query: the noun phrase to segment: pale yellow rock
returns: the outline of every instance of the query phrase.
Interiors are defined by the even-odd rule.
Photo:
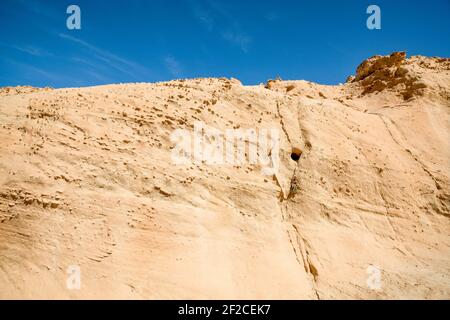
[[[266,86],[244,86],[236,79],[192,79],[150,84],[126,84],[56,90],[21,87],[0,89],[0,298],[27,298],[260,299],[351,299],[450,298],[450,59],[420,57],[405,58],[401,53],[389,57],[374,57],[365,62],[351,82],[337,86],[325,86],[305,81],[272,81]],[[261,165],[245,163],[237,166],[199,163],[173,164],[171,134],[179,128],[191,133],[198,120],[224,133],[228,129],[278,129],[280,133],[280,168],[275,175],[264,175]],[[69,289],[67,284],[72,265],[80,269],[80,289]],[[379,289],[373,288],[371,266],[376,266],[380,272]],[[291,159],[292,149],[303,151],[297,162]]]

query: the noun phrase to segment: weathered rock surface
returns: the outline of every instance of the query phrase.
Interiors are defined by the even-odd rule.
[[[420,57],[407,58],[401,52],[390,56],[370,58],[359,67],[353,81],[339,86],[325,86],[305,81],[271,81],[265,86],[244,86],[235,79],[193,79],[151,84],[127,84],[71,89],[39,90],[9,90],[0,99],[0,298],[288,298],[292,299],[377,298],[450,298],[450,82],[449,59]],[[280,131],[280,167],[276,175],[264,175],[259,164],[218,165],[195,162],[183,165],[173,164],[171,135],[178,129],[192,131],[197,120],[223,132],[229,129],[274,128]],[[67,289],[68,268],[73,265],[81,267],[81,287],[78,291]],[[379,290],[367,285],[373,278],[369,266],[376,266],[381,274]],[[291,157],[292,150],[302,155],[296,162]]]

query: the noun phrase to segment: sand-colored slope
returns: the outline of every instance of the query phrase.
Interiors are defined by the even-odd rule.
[[[401,53],[369,59],[345,85],[324,86],[304,81],[269,81],[266,86],[244,86],[235,79],[198,79],[151,84],[126,84],[74,89],[40,90],[7,88],[0,92],[0,298],[287,298],[291,299],[344,298],[450,298],[450,71],[448,59],[417,57],[406,59]],[[280,167],[276,175],[264,175],[259,164],[223,165],[200,163],[174,165],[172,133],[178,129],[192,131],[197,120],[224,132],[228,129],[273,128],[281,133]],[[81,290],[69,290],[66,285],[67,267],[78,264],[81,271]],[[369,265],[377,266],[381,271],[381,290],[373,290],[367,286]],[[304,150],[298,163],[290,158],[292,147]]]

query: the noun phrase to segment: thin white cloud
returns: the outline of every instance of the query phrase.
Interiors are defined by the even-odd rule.
[[[29,0],[16,0],[18,3],[22,8],[23,9],[31,11],[32,13],[47,17],[57,21],[58,20],[60,19],[60,13],[56,9],[55,7],[41,1]]]
[[[88,70],[84,70],[84,73],[90,76],[95,79],[104,83],[112,83],[112,80],[104,75],[94,71]]]
[[[248,47],[252,40],[252,38],[243,33],[237,32],[228,31],[223,33],[223,38],[229,42],[233,45],[240,47],[243,52],[246,53],[248,52]]]
[[[9,64],[13,65],[17,68],[19,73],[23,79],[34,80],[43,78],[55,82],[65,81],[69,82],[73,82],[77,80],[65,74],[64,75],[59,73],[53,73],[43,69],[24,63],[20,62],[10,59],[6,59]]]
[[[167,68],[172,75],[177,77],[181,76],[182,72],[182,68],[180,62],[172,56],[167,56],[164,58],[164,62]]]
[[[204,6],[202,5],[200,1],[188,0],[187,1],[187,3],[191,9],[193,13],[195,19],[204,27],[209,31],[212,31],[215,22],[211,11]]]
[[[208,31],[212,31],[214,23],[214,20],[209,12],[209,11],[206,10],[198,6],[193,7],[194,15],[198,20]]]
[[[107,67],[103,66],[99,66],[96,62],[88,59],[82,58],[76,56],[69,59],[72,61],[78,64],[83,65],[83,72],[100,81],[107,83],[111,83],[114,81],[113,80],[104,74],[108,72]],[[90,67],[88,68],[85,67]]]
[[[59,33],[58,36],[62,38],[78,44],[92,52],[97,59],[102,61],[111,67],[119,71],[136,77],[137,75],[146,76],[150,74],[149,70],[145,67],[139,64],[97,47],[85,41],[80,39],[63,33]]]
[[[250,44],[252,41],[252,37],[242,31],[239,23],[231,12],[222,4],[213,0],[208,0],[205,2],[203,7],[200,2],[189,0],[187,1],[195,17],[208,31],[212,31],[215,25],[216,29],[221,28],[222,30],[221,34],[223,39],[235,46],[239,47],[244,53],[248,52]],[[219,23],[215,20],[221,20],[222,23]],[[220,27],[225,25],[225,28]]]
[[[54,55],[49,52],[37,47],[28,45],[16,45],[0,42],[1,46],[9,48],[14,49],[21,52],[26,53],[33,56],[42,57],[54,57]]]
[[[276,12],[270,12],[266,14],[265,18],[269,21],[275,21],[280,19],[280,15]]]

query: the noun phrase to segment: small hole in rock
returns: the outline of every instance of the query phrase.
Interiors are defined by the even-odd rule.
[[[299,160],[301,155],[297,153],[291,153],[291,159],[295,161],[298,161]]]
[[[297,161],[300,159],[302,152],[302,150],[298,147],[293,147],[291,153],[291,158],[292,160]]]

